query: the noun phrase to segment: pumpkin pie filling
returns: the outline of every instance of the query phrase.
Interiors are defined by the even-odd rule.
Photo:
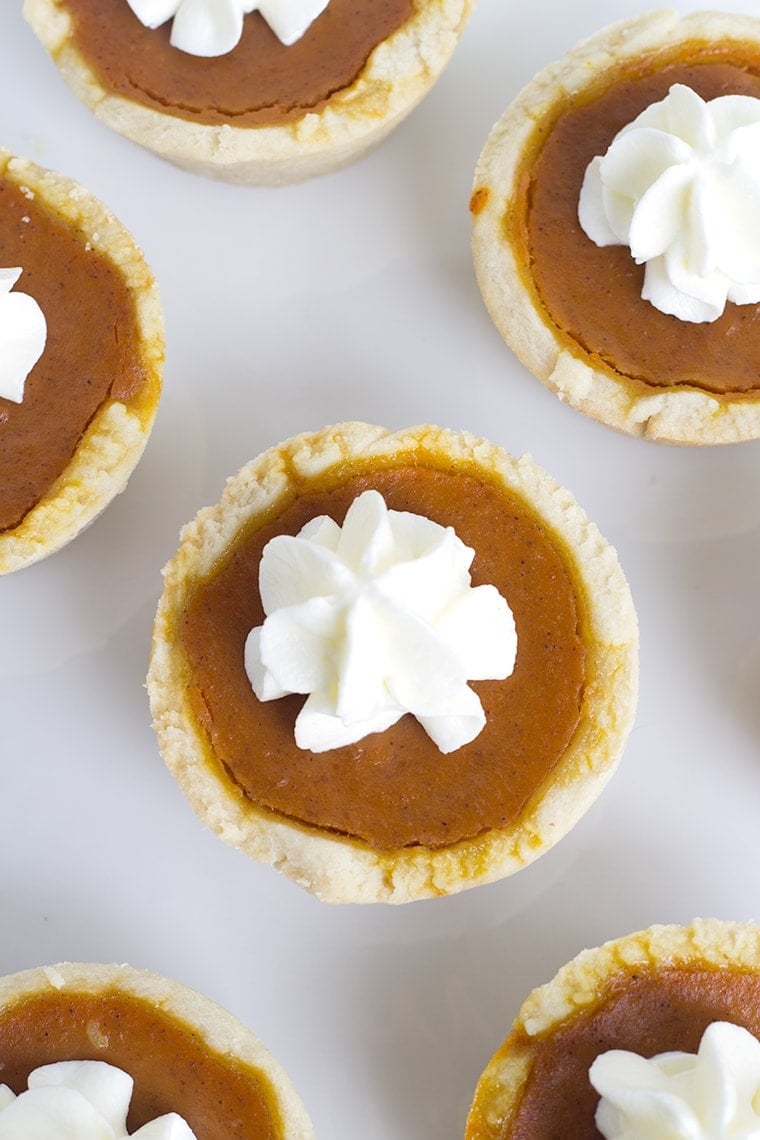
[[[222,563],[195,589],[182,615],[178,635],[187,666],[187,689],[194,714],[207,740],[208,762],[219,767],[256,805],[300,822],[364,841],[379,851],[420,844],[436,849],[513,823],[532,795],[542,786],[565,751],[578,724],[584,685],[584,603],[558,536],[551,534],[523,499],[470,469],[411,463],[382,466],[364,461],[345,465],[337,472],[305,484],[291,500],[238,536]],[[274,534],[296,534],[308,520],[325,513],[340,524],[352,500],[369,487],[380,491],[390,509],[415,512],[454,529],[459,538],[476,551],[471,570],[473,585],[492,583],[507,599],[516,621],[518,646],[515,670],[507,680],[473,682],[486,713],[486,727],[469,745],[443,755],[412,716],[406,716],[389,729],[350,746],[316,754],[295,747],[294,722],[304,698],[298,695],[262,703],[255,697],[244,669],[244,643],[249,630],[264,621],[257,576],[263,547]]]
[[[19,404],[0,398],[0,532],[16,527],[64,472],[93,416],[106,400],[123,401],[139,416],[155,403],[155,385],[141,360],[134,300],[120,273],[107,256],[87,246],[82,234],[9,177],[0,177],[0,263],[23,268],[17,289],[34,297],[43,309],[48,329],[45,351],[27,379],[23,401]]]
[[[569,1136],[576,1140],[600,1140],[593,1116],[599,1099],[588,1078],[588,1070],[597,1055],[610,1049],[626,1049],[648,1058],[668,1050],[696,1053],[704,1030],[713,1021],[728,1021],[742,1026],[760,1038],[760,974],[749,969],[697,966],[638,969],[613,975],[595,1007],[576,1016],[544,1036],[529,1038],[522,1032],[511,1039],[518,1046],[531,1050],[532,1068],[515,1117],[502,1133],[502,1140],[559,1140]]]
[[[760,306],[728,304],[722,316],[713,323],[689,324],[661,312],[641,297],[644,267],[635,264],[626,246],[597,247],[580,228],[577,215],[579,194],[586,167],[595,156],[604,154],[616,133],[649,105],[664,98],[673,83],[688,85],[706,101],[729,93],[760,97],[760,53],[756,45],[736,43],[726,46],[694,42],[667,53],[655,54],[605,75],[580,96],[559,103],[553,118],[540,121],[527,148],[518,180],[515,210],[504,218],[505,233],[518,254],[525,287],[538,296],[538,302],[573,355],[584,355],[590,364],[629,378],[636,386],[656,388],[684,385],[717,394],[751,396],[760,390],[757,362],[760,357]],[[470,205],[477,212],[479,200]]]
[[[7,1084],[17,1095],[24,1091],[29,1073],[38,1066],[64,1060],[103,1060],[130,1073],[135,1083],[128,1119],[130,1133],[163,1113],[179,1112],[200,1140],[226,1140],[235,1135],[251,1140],[276,1140],[284,1134],[268,1076],[254,1067],[213,1051],[189,1025],[145,1000],[117,990],[96,993],[58,992],[21,997],[0,1010],[0,1082]]]
[[[416,6],[413,0],[333,0],[296,44],[283,46],[258,11],[246,16],[241,40],[235,49],[220,57],[200,58],[185,53],[170,45],[171,22],[154,30],[144,27],[124,0],[63,0],[62,7],[72,15],[74,41],[104,90],[164,113],[207,125],[228,124],[247,127],[279,125],[302,117],[306,113],[321,110],[334,94],[351,86],[361,73],[372,50],[412,18]]]

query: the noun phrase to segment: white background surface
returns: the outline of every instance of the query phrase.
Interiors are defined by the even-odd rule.
[[[126,491],[88,531],[56,556],[0,582],[0,974],[59,960],[125,961],[161,972],[204,992],[243,1019],[285,1065],[323,1140],[456,1140],[477,1078],[527,993],[582,948],[651,924],[705,916],[760,919],[757,882],[760,746],[760,443],[705,450],[673,449],[620,436],[564,406],[515,361],[484,312],[471,266],[467,202],[476,158],[493,122],[530,76],[600,25],[638,11],[628,3],[572,2],[481,0],[449,69],[419,109],[378,151],[350,169],[299,187],[276,190],[236,188],[178,171],[101,126],[68,90],[11,0],[0,2],[0,145],[81,180],[108,203],[134,234],[159,279],[166,316],[168,350],[163,401],[149,446]],[[179,528],[203,505],[217,500],[225,478],[258,452],[293,433],[353,417],[395,428],[426,421],[483,434],[516,453],[528,452],[571,490],[620,553],[640,616],[642,680],[638,719],[620,770],[593,809],[553,851],[512,879],[457,896],[403,907],[328,907],[220,842],[199,823],[160,760],[143,685],[161,567],[176,549]]]

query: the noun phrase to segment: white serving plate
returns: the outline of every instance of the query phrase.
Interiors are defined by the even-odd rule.
[[[426,101],[374,155],[332,177],[280,190],[237,188],[186,174],[107,130],[74,98],[11,2],[0,8],[0,145],[81,180],[109,205],[132,231],[159,279],[166,314],[168,353],[163,401],[149,446],[125,493],[71,546],[46,561],[0,580],[0,974],[61,960],[125,961],[163,973],[206,993],[244,1020],[287,1068],[324,1140],[458,1140],[475,1083],[526,994],[580,949],[652,924],[706,916],[760,919],[757,882],[760,788],[760,443],[705,450],[670,448],[620,436],[567,408],[519,365],[496,333],[482,305],[470,260],[467,204],[475,161],[492,124],[531,75],[599,27],[598,2],[481,0],[451,65]],[[268,867],[256,865],[204,830],[164,768],[153,733],[143,684],[161,567],[176,549],[180,526],[202,505],[217,501],[225,478],[252,456],[293,433],[343,419],[363,419],[395,428],[426,421],[485,435],[515,453],[528,452],[572,491],[617,550],[633,590],[641,625],[641,694],[637,721],[620,770],[597,804],[554,850],[516,877],[459,896],[401,907],[335,908],[321,904]],[[608,0],[604,22],[634,15],[637,5]]]

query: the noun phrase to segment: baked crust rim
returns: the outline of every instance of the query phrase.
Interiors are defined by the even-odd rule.
[[[505,237],[503,219],[510,209],[524,157],[538,120],[553,116],[561,102],[599,83],[600,77],[639,56],[696,41],[735,41],[760,43],[760,20],[754,17],[706,11],[680,16],[673,10],[664,9],[613,24],[571,49],[562,59],[544,68],[520,93],[491,130],[477,164],[472,191],[472,248],[476,274],[485,305],[498,331],[521,362],[559,398],[590,417],[627,434],[663,442],[695,445],[728,443],[760,438],[760,388],[754,395],[709,393],[696,386],[676,385],[642,390],[642,384],[596,364],[579,346],[576,356],[525,282],[521,257]]]
[[[760,927],[750,922],[733,922],[709,918],[696,919],[689,925],[657,925],[583,951],[560,969],[551,981],[533,990],[520,1008],[509,1034],[492,1057],[478,1080],[465,1131],[465,1140],[502,1140],[519,1106],[530,1073],[533,1053],[531,1039],[549,1034],[585,1008],[595,1005],[606,984],[618,973],[648,967],[703,965],[715,968],[730,967],[760,971]]]
[[[314,1132],[304,1107],[285,1070],[253,1033],[234,1015],[201,993],[161,975],[124,964],[65,962],[50,966],[36,967],[0,978],[0,1018],[4,1009],[32,996],[68,990],[81,994],[99,994],[109,991],[116,991],[145,1001],[191,1029],[210,1050],[260,1071],[269,1082],[283,1126],[283,1140],[311,1140]]]
[[[18,524],[0,534],[0,574],[20,569],[52,554],[76,537],[124,488],[145,447],[156,415],[161,392],[164,355],[164,322],[157,284],[132,236],[105,205],[80,184],[69,178],[0,149],[0,175],[33,193],[113,263],[135,302],[136,350],[145,369],[146,380],[132,400],[105,399],[86,428],[66,468]]]
[[[204,509],[182,530],[180,549],[164,570],[164,587],[154,624],[148,686],[155,729],[163,758],[199,817],[226,842],[275,867],[322,900],[333,902],[404,902],[451,893],[516,872],[547,850],[577,822],[602,790],[615,769],[634,719],[638,686],[638,630],[632,598],[615,553],[571,496],[527,456],[516,460],[499,447],[466,433],[424,425],[393,433],[374,425],[351,422],[296,436],[260,455],[229,480],[218,505]],[[586,619],[586,683],[578,729],[547,784],[538,788],[514,824],[440,849],[416,846],[380,852],[362,841],[303,824],[256,806],[208,760],[205,738],[196,723],[186,695],[187,666],[177,640],[178,621],[195,585],[211,572],[240,529],[258,517],[267,517],[299,485],[351,460],[396,459],[423,451],[480,468],[488,478],[516,491],[559,537],[578,587]]]
[[[69,87],[107,126],[186,170],[231,182],[255,185],[278,185],[296,182],[346,166],[378,144],[406,117],[436,82],[452,55],[476,0],[413,0],[415,12],[411,19],[374,49],[364,69],[352,85],[336,93],[321,111],[307,113],[287,125],[248,127],[194,123],[107,92],[78,48],[64,0],[24,0],[23,15],[62,73]]]

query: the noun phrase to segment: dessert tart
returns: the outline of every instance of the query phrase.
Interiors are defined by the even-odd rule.
[[[101,1061],[128,1074],[134,1082],[127,1121],[128,1136],[164,1114],[179,1114],[197,1140],[309,1140],[314,1134],[304,1108],[281,1066],[241,1022],[204,996],[163,977],[122,965],[66,963],[13,974],[0,979],[0,1128],[3,1120],[3,1084],[21,1099],[30,1073],[44,1066],[73,1061]],[[168,1135],[184,1138],[185,1133],[171,1131]],[[85,1134],[103,1136],[104,1130]]]
[[[760,345],[760,264],[754,256],[754,228],[745,226],[748,207],[756,217],[760,185],[752,176],[738,190],[734,125],[717,108],[740,108],[745,144],[757,153],[756,127],[746,132],[748,100],[760,99],[760,19],[704,11],[682,16],[665,9],[608,27],[541,72],[520,94],[491,131],[476,169],[471,204],[474,262],[485,304],[501,335],[523,363],[562,399],[594,418],[627,433],[675,443],[706,444],[752,439],[760,435],[760,383],[756,367]],[[675,315],[675,281],[688,277],[696,296],[722,290],[722,303],[708,314]],[[630,162],[633,126],[663,129],[668,119],[668,159],[640,149],[638,162]],[[671,275],[660,287],[668,299],[642,297],[665,267]],[[706,135],[716,134],[704,153],[686,125],[686,118]],[[598,194],[579,219],[580,196],[592,193],[592,181]],[[652,133],[639,129],[635,140],[652,146]],[[745,250],[741,267],[733,254],[737,246]],[[721,182],[703,192],[719,170]],[[599,172],[602,162],[606,180],[602,189]]]
[[[330,0],[301,5],[316,17],[296,42],[282,43],[271,27],[288,6],[272,0],[260,5],[267,18],[249,2],[239,41],[219,55],[199,56],[188,50],[218,50],[210,45],[190,43],[186,52],[171,44],[183,12],[181,2],[163,7],[177,13],[174,23],[150,29],[136,16],[141,0],[136,0],[90,0],[25,0],[24,15],[74,91],[106,125],[184,168],[232,182],[256,184],[288,184],[344,166],[375,146],[405,118],[438,79],[454,50],[475,0]],[[213,0],[207,0],[211,21]]]
[[[693,1061],[682,1054],[703,1056],[717,1022],[729,1042],[738,1035],[749,1046],[754,1086],[745,1071],[745,1094],[760,1091],[760,1044],[748,1036],[760,1037],[760,929],[753,924],[700,919],[688,926],[657,926],[583,952],[560,970],[552,981],[532,992],[521,1007],[510,1033],[490,1061],[478,1083],[466,1126],[465,1140],[543,1140],[566,1135],[578,1140],[646,1135],[671,1137],[736,1135],[734,1109],[726,1109],[722,1128],[700,1130],[680,1131],[680,1113],[690,1116],[689,1106],[679,1105],[679,1112],[657,1131],[657,1115],[623,1133],[624,1119],[606,1103],[597,1116],[601,1090],[608,1101],[613,1099],[610,1079],[602,1081],[603,1066],[617,1066],[616,1083],[624,1073],[629,1109],[651,1109],[651,1102],[640,1105],[631,1102],[632,1092],[646,1088],[653,1067],[665,1053],[664,1071],[686,1069]],[[728,1062],[723,1065],[723,1090],[731,1090],[735,1045],[729,1044]],[[751,1114],[755,1129],[760,1125],[758,1100]],[[650,1085],[666,1091],[661,1071]],[[710,1088],[709,1073],[703,1070],[697,1083]],[[712,1098],[697,1106],[700,1122]]]
[[[201,819],[225,840],[275,867],[327,902],[401,902],[451,893],[510,874],[531,862],[564,835],[596,798],[616,766],[632,723],[637,695],[637,624],[630,594],[615,554],[571,497],[527,457],[516,459],[483,439],[426,425],[394,433],[370,424],[346,423],[291,439],[256,458],[229,481],[219,505],[203,510],[182,532],[180,549],[164,570],[165,583],[155,622],[148,685],[155,727],[164,759]],[[278,680],[266,659],[279,623],[281,648],[293,653]],[[316,589],[294,581],[306,565],[319,566]],[[471,575],[458,560],[468,551]],[[309,597],[308,613],[296,603]]]
[[[164,352],[163,319],[155,281],[134,241],[117,219],[92,194],[72,180],[0,151],[0,249],[16,286],[0,296],[0,345],[3,355],[0,395],[0,573],[15,570],[51,554],[76,536],[123,489],[147,442],[159,401]],[[35,350],[11,376],[4,364],[25,347],[15,340],[19,326],[8,306],[24,302],[37,313],[29,334],[43,330]]]

